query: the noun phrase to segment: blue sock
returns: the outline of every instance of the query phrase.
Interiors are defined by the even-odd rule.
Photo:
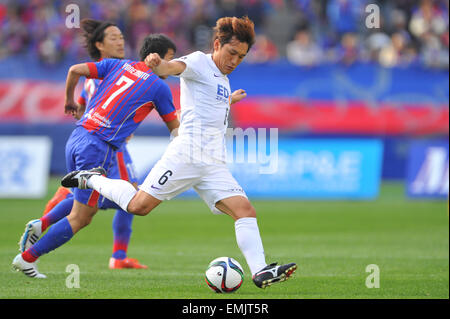
[[[128,213],[122,210],[117,210],[117,211],[113,219],[113,233],[114,237],[113,246],[113,252],[112,257],[118,259],[123,259],[127,257],[127,250],[132,231],[131,225],[134,217],[134,215]]]
[[[31,254],[35,257],[38,257],[51,251],[61,246],[71,239],[73,235],[72,229],[68,221],[67,216],[58,222],[53,225],[44,236],[40,238],[38,242],[29,249]]]
[[[69,194],[66,199],[63,200],[59,203],[51,210],[46,215],[41,218],[42,223],[43,221],[43,226],[42,231],[44,231],[49,226],[54,224],[63,218],[69,215],[71,211],[73,205],[74,199],[73,194]]]

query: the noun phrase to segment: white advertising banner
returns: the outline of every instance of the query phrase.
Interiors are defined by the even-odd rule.
[[[253,138],[249,138],[247,143],[227,138],[227,164],[232,174],[248,195],[254,198],[267,198],[316,199],[349,199],[372,200],[378,196],[381,177],[383,142],[377,139],[303,139],[271,138],[270,142],[260,136]],[[169,138],[151,137],[134,137],[128,144],[130,155],[134,162],[137,176],[143,179],[162,156],[169,143]],[[183,194],[189,196],[196,195],[192,190]]]
[[[52,143],[50,138],[45,136],[0,136],[0,198],[39,198],[46,195],[49,175]]]
[[[160,160],[170,142],[170,137],[153,137],[135,136],[128,142],[127,146],[128,150],[133,161],[136,174],[139,178],[144,178],[150,171],[156,162]]]

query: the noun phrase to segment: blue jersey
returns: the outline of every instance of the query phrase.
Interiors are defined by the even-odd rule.
[[[92,97],[96,91],[101,82],[101,80],[97,79],[86,79],[84,83],[82,91],[78,99],[78,104],[83,105],[87,105],[89,101]]]
[[[113,161],[109,169],[108,174],[109,178],[119,178],[128,181],[132,183],[137,182],[137,178],[135,173],[134,166],[129,153],[126,147],[126,143],[124,143],[116,152],[115,156],[117,161]],[[89,103],[90,100],[96,91],[102,81],[98,79],[86,79],[83,85],[83,88],[77,102],[81,105],[85,105]],[[87,108],[84,112],[89,111]]]
[[[171,121],[177,118],[170,89],[167,84],[163,81],[147,67],[145,63],[128,60],[110,59],[106,59],[95,63],[87,63],[90,71],[90,78],[102,80],[92,97],[88,102],[85,113],[76,125],[81,126],[102,140],[118,148],[122,145],[126,138],[133,133],[146,116],[155,108],[165,122]]]

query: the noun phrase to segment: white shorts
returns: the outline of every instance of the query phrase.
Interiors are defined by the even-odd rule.
[[[192,187],[205,202],[214,214],[222,214],[222,212],[215,207],[216,203],[224,199],[235,196],[242,196],[248,198],[242,188],[231,174],[225,163],[221,164],[192,163],[187,157],[174,151],[172,146],[172,150],[167,149],[163,156],[155,165],[144,181],[139,187],[141,190],[160,200],[169,200],[186,191]]]

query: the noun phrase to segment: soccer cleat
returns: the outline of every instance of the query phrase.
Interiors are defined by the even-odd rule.
[[[63,200],[67,198],[67,195],[71,193],[72,192],[68,189],[64,187],[59,187],[55,194],[54,195],[48,202],[44,210],[43,215],[44,216],[49,212],[58,204]]]
[[[41,220],[37,219],[31,221],[26,224],[25,230],[19,242],[19,251],[23,253],[24,252],[33,245],[37,242],[42,233],[42,224]]]
[[[109,261],[109,268],[112,269],[146,269],[149,267],[148,266],[140,264],[138,260],[132,258],[118,259],[111,257]]]
[[[37,268],[36,263],[31,263],[27,262],[23,259],[21,254],[18,254],[14,259],[12,263],[12,266],[14,270],[23,272],[26,276],[33,278],[46,278],[46,275],[39,273],[38,269]]]
[[[71,188],[76,187],[76,188],[85,189],[90,188],[86,185],[89,178],[95,175],[102,176],[106,176],[106,172],[103,167],[98,167],[88,170],[83,170],[73,171],[64,176],[61,181],[61,185],[65,187]]]
[[[260,288],[265,288],[275,283],[284,281],[288,279],[295,271],[297,269],[297,265],[295,263],[291,263],[283,265],[277,266],[277,263],[272,263],[261,270],[254,275],[252,279],[256,286]]]

